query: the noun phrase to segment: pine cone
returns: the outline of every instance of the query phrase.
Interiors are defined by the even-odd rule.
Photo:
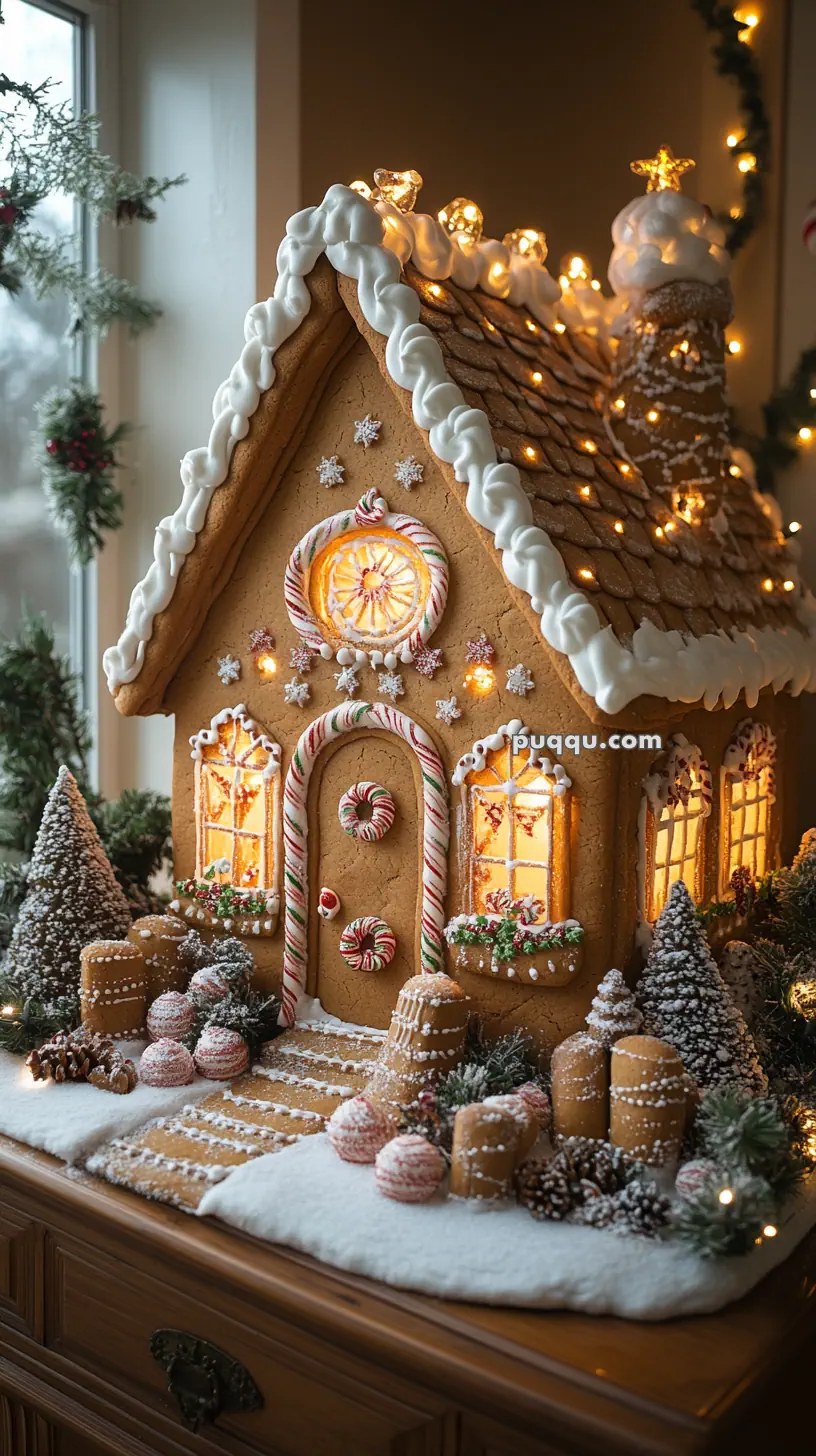
[[[554,1158],[548,1162],[526,1162],[518,1171],[516,1185],[518,1200],[535,1218],[560,1221],[567,1217],[573,1206],[573,1199],[568,1178],[558,1164],[558,1159]]]
[[[111,1041],[80,1026],[74,1031],[58,1032],[38,1049],[29,1053],[26,1062],[35,1080],[52,1080],[58,1083],[86,1080],[101,1089],[122,1093],[130,1092],[138,1080],[133,1062],[125,1059],[115,1048]]]
[[[638,1181],[633,1181],[620,1191],[614,1200],[616,1207],[614,1222],[622,1231],[652,1238],[669,1221],[670,1200],[662,1194],[654,1182],[643,1184]]]
[[[583,1183],[594,1185],[598,1193],[613,1193],[623,1187],[630,1173],[631,1163],[622,1149],[600,1140],[577,1136],[559,1140],[556,1156],[565,1173],[574,1192],[578,1194]]]

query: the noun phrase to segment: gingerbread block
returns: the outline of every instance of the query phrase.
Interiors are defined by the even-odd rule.
[[[581,1031],[566,1039],[555,1048],[552,1058],[552,1125],[554,1135],[564,1137],[579,1136],[606,1139],[609,1119],[609,1072],[607,1051],[589,1032]]]
[[[82,1021],[88,1030],[110,1037],[134,1037],[144,1034],[146,1015],[148,976],[141,950],[129,940],[105,940],[93,942],[81,951],[80,997]]]
[[[660,1166],[678,1159],[685,1124],[688,1094],[688,1079],[679,1055],[668,1043],[650,1036],[631,1036],[617,1042],[611,1053],[610,1141],[646,1164]]]
[[[539,1127],[536,1115],[519,1096],[506,1095],[493,1097],[460,1109],[455,1118],[452,1149],[449,1192],[452,1197],[484,1200],[505,1198],[510,1194],[514,1171],[527,1155],[538,1137]]]
[[[148,974],[147,996],[149,1004],[167,991],[184,992],[188,977],[188,969],[181,958],[181,945],[187,933],[187,926],[179,918],[168,915],[147,915],[133,922],[127,937],[141,952]]]
[[[463,1055],[468,1021],[468,998],[460,986],[445,974],[421,974],[408,980],[401,989],[386,1041],[378,1057],[369,1086],[372,1095],[392,1105],[403,1107],[411,1105],[425,1086],[433,1083],[459,1063]]]

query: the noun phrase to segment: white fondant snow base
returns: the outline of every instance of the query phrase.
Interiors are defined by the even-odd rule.
[[[49,1153],[69,1163],[81,1161],[108,1140],[128,1134],[152,1118],[175,1113],[188,1103],[198,1101],[227,1084],[196,1077],[192,1084],[173,1088],[157,1088],[138,1083],[129,1094],[114,1094],[81,1082],[62,1084],[34,1080],[23,1057],[0,1051],[0,1133]],[[138,1063],[138,1055],[145,1043],[118,1043],[120,1049]]]
[[[578,1311],[650,1320],[711,1312],[743,1296],[790,1253],[816,1221],[816,1179],[812,1179],[789,1209],[776,1238],[766,1241],[747,1257],[701,1260],[678,1242],[619,1236],[607,1231],[536,1220],[518,1205],[487,1208],[440,1197],[424,1205],[403,1205],[387,1200],[377,1191],[372,1168],[343,1163],[332,1151],[325,1135],[318,1133],[285,1150],[248,1162],[204,1195],[198,1215],[212,1215],[263,1240],[291,1246],[339,1268],[408,1290],[480,1303]]]

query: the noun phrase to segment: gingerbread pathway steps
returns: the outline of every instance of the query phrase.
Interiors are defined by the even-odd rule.
[[[208,1188],[249,1159],[277,1150],[321,1130],[340,1102],[362,1090],[387,1033],[374,1029],[353,1029],[334,1025],[327,1031],[320,1022],[300,1022],[265,1046],[259,1059],[227,1089],[217,1091],[198,1104],[188,1106],[175,1116],[154,1120],[127,1137],[114,1140],[88,1159],[87,1170],[147,1197],[194,1213]]]

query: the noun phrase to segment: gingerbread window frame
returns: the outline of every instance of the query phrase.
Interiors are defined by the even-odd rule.
[[[774,822],[773,807],[776,801],[775,767],[777,746],[775,735],[768,724],[745,718],[737,727],[725,751],[721,768],[721,833],[719,887],[721,899],[733,895],[731,880],[735,870],[746,868],[755,883],[766,873],[772,855]]]
[[[667,749],[656,761],[643,783],[640,819],[640,858],[639,893],[641,922],[648,925],[655,923],[668,898],[672,884],[681,878],[697,904],[703,896],[706,851],[707,847],[706,822],[710,815],[713,801],[711,770],[699,746],[689,742],[681,732],[671,735]]]
[[[466,847],[463,859],[465,913],[472,914],[488,913],[478,886],[479,866],[495,866],[490,889],[508,891],[512,900],[532,896],[543,903],[537,923],[562,922],[570,917],[570,858],[571,780],[562,765],[530,748],[514,754],[513,737],[530,735],[520,720],[514,720],[479,742],[459,762],[451,779],[460,789],[460,811]],[[502,809],[493,826],[495,836],[503,835],[493,855],[477,848],[479,828],[490,834],[490,807]],[[518,847],[525,848],[525,835],[541,847],[542,855],[518,853]],[[506,877],[494,872],[504,866]],[[545,835],[537,830],[543,819]]]
[[[221,711],[212,718],[209,727],[190,737],[195,779],[196,878],[230,885],[237,890],[266,897],[267,914],[279,909],[280,847],[281,745],[260,730],[241,704]],[[241,871],[242,849],[253,844],[258,850],[257,877],[251,883]],[[230,843],[230,869],[213,868],[223,856],[213,854],[211,835],[226,835]],[[255,792],[247,810],[252,815],[251,828],[241,821],[240,791],[253,787]],[[227,819],[212,814],[211,790],[217,785],[221,803],[230,810]],[[252,802],[260,794],[260,817]]]

